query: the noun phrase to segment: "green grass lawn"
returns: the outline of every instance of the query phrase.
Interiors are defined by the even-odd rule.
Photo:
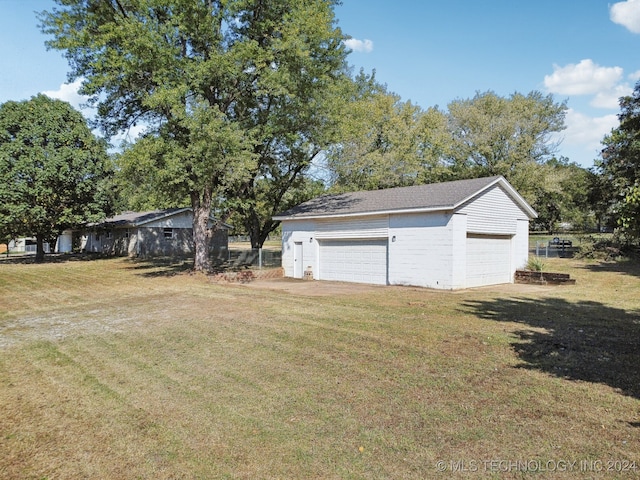
[[[211,283],[207,277],[185,273],[181,265],[167,266],[116,258],[34,264],[0,263],[0,479],[101,478],[206,479],[409,478],[640,478],[640,270],[639,265],[586,263],[567,259],[548,259],[546,270],[570,273],[577,281],[576,286],[549,287],[514,285],[450,292],[404,287],[373,288],[369,291],[325,296],[301,296],[281,291]]]

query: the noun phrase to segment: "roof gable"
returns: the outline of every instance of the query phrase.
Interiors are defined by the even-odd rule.
[[[179,214],[185,211],[190,211],[190,209],[185,207],[186,208],[174,208],[141,212],[134,212],[128,211],[103,220],[103,221],[93,225],[107,226],[112,227],[133,227],[140,226],[146,223],[156,221]]]
[[[192,209],[189,207],[183,207],[181,208],[173,208],[141,212],[127,212],[105,219],[101,222],[91,224],[88,226],[93,226],[119,228],[130,228],[142,226],[146,224],[154,222],[178,215],[187,212],[191,215]],[[217,222],[216,218],[210,215],[210,221]],[[232,226],[222,223],[222,227],[229,228]]]
[[[329,195],[324,195],[308,201],[274,217],[275,220],[282,220],[329,217],[338,217],[387,213],[396,213],[414,211],[434,211],[453,210],[498,183],[503,186],[508,194],[532,218],[538,216],[533,209],[502,176],[489,177],[378,190]]]

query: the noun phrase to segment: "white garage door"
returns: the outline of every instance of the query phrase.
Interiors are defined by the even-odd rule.
[[[511,283],[513,273],[511,269],[511,238],[507,236],[476,235],[468,234],[467,239],[467,251],[466,286],[470,287],[506,283]]]
[[[387,284],[387,239],[383,240],[333,240],[320,242],[320,256],[319,261],[320,279],[361,283],[382,284]]]

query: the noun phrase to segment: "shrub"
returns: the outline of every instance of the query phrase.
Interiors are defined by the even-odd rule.
[[[545,267],[545,264],[540,257],[536,256],[532,257],[530,257],[527,263],[526,268],[528,270],[538,272],[542,272]]]
[[[601,260],[606,261],[618,261],[633,258],[638,258],[639,249],[638,245],[618,235],[601,237],[590,235],[581,238],[580,247],[576,254],[576,258]]]

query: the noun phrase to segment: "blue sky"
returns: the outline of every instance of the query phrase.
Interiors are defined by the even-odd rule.
[[[452,100],[472,98],[476,93],[491,90],[501,96],[538,90],[568,104],[567,126],[558,153],[586,167],[592,166],[604,135],[617,125],[618,96],[630,94],[640,75],[640,0],[607,1],[597,0],[345,0],[336,10],[338,25],[351,37],[349,62],[355,70],[376,71],[376,77],[392,91],[425,109],[437,105],[443,110]],[[72,85],[65,85],[68,66],[60,51],[47,51],[44,45],[46,38],[38,29],[34,12],[54,8],[53,0],[0,0],[0,102],[26,99],[40,92],[69,101],[77,107],[81,101]]]

